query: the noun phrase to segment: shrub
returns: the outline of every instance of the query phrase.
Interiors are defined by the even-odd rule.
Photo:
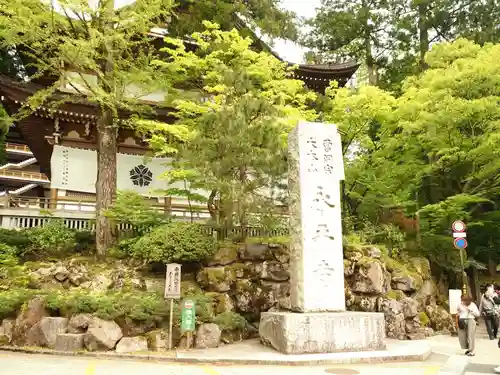
[[[70,292],[55,292],[49,293],[46,297],[46,302],[47,308],[56,313],[63,316],[69,316],[80,313],[85,313],[94,314],[103,319],[113,320],[119,317],[125,317],[138,321],[159,320],[168,315],[168,309],[162,297],[153,293],[138,292],[130,293],[91,293],[79,290]]]
[[[241,329],[245,328],[247,323],[246,319],[238,313],[227,311],[229,312],[223,312],[217,315],[213,322],[219,326],[222,331],[229,331]]]
[[[76,246],[77,250],[81,251],[82,250],[86,250],[92,247],[96,242],[95,236],[92,232],[88,231],[78,231],[76,232],[75,233],[75,238]]]
[[[29,248],[23,253],[43,253],[53,255],[58,255],[64,252],[75,248],[76,244],[76,232],[66,227],[63,220],[55,220],[50,220],[50,221],[42,227],[33,228],[27,231],[31,243]]]
[[[131,256],[151,262],[161,262],[165,263],[178,262],[198,262],[210,257],[214,254],[217,248],[217,242],[212,236],[206,235],[201,225],[189,223],[177,222],[173,222],[154,229],[140,238],[135,243],[131,245]]]
[[[18,251],[22,251],[30,246],[31,242],[29,238],[27,230],[10,230],[1,228],[0,231],[0,243],[16,248]]]
[[[117,194],[117,199],[111,208],[105,212],[106,216],[114,219],[117,224],[127,224],[133,226],[136,231],[140,234],[148,232],[150,228],[158,226],[166,222],[166,217],[156,210],[139,194],[132,191],[119,191]]]
[[[4,290],[16,287],[26,287],[30,284],[31,276],[26,272],[25,267],[19,264],[19,259],[16,254],[17,250],[13,247],[4,244],[0,244],[0,289]]]
[[[22,305],[30,299],[33,295],[34,291],[29,290],[25,289],[11,289],[6,291],[0,292],[0,320],[7,317],[12,316],[20,309]]]

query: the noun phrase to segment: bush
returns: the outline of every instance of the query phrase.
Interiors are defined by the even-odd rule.
[[[213,322],[218,325],[221,330],[224,331],[240,330],[245,328],[247,323],[246,319],[238,313],[228,311],[218,314],[215,318]]]
[[[110,218],[114,219],[117,224],[127,224],[132,226],[136,232],[140,234],[148,232],[149,229],[163,224],[167,221],[166,217],[156,210],[141,195],[132,191],[119,191],[117,194],[117,199],[111,208],[105,212],[105,215]]]
[[[30,240],[30,247],[23,253],[43,253],[46,255],[58,255],[76,247],[76,232],[66,227],[63,220],[51,220],[42,227],[33,228],[27,231],[28,237]]]
[[[136,321],[145,321],[160,320],[168,315],[168,309],[162,297],[153,293],[136,292],[132,293],[91,293],[79,290],[70,292],[55,292],[49,293],[46,297],[46,302],[47,308],[57,314],[64,316],[69,316],[80,313],[86,313],[93,314],[103,319],[109,320],[113,320],[120,317],[130,318]]]
[[[32,298],[34,291],[29,290],[25,289],[11,289],[7,291],[0,292],[0,320],[14,315],[21,307],[25,302]]]
[[[180,262],[199,262],[212,256],[217,249],[217,242],[212,236],[206,235],[201,225],[189,223],[177,222],[173,222],[154,229],[137,240],[130,248],[132,257],[139,258],[151,262],[161,262],[165,263]]]
[[[10,230],[1,228],[0,231],[0,243],[4,244],[11,247],[16,248],[18,252],[22,251],[27,248],[30,247],[31,243],[27,230]]]
[[[95,245],[96,241],[95,235],[92,232],[88,231],[76,231],[75,234],[76,250],[80,251],[84,250],[88,250],[90,248]]]

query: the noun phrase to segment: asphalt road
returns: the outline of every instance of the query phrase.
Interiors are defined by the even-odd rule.
[[[49,355],[40,355],[4,352],[0,352],[0,375],[153,375],[157,374],[166,375],[267,375],[303,375],[305,371],[309,375],[331,374],[336,375],[373,375],[374,370],[382,371],[384,375],[435,375],[446,358],[434,357],[425,362],[411,363],[392,363],[372,365],[365,365],[311,366],[304,367],[298,366],[225,366],[201,365],[187,365],[183,364],[147,361],[137,361],[118,359],[97,359],[81,357],[61,357]]]

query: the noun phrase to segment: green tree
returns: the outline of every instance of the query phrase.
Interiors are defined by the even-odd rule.
[[[500,45],[478,45],[461,38],[455,42],[436,44],[426,56],[427,70],[419,76],[411,77],[404,83],[402,95],[396,99],[385,92],[375,88],[362,88],[356,91],[338,90],[332,100],[332,111],[327,116],[341,125],[345,133],[344,140],[348,148],[354,133],[356,142],[356,153],[347,154],[345,186],[358,186],[361,190],[346,190],[348,210],[358,222],[365,219],[378,223],[382,206],[396,205],[410,208],[420,216],[420,248],[437,264],[456,269],[457,255],[451,244],[450,227],[454,220],[463,219],[479,230],[471,239],[469,255],[472,260],[488,261],[500,259],[494,245],[489,228],[496,223],[500,195],[498,171],[500,110],[498,106],[500,71],[495,61],[500,57]]]
[[[112,223],[104,213],[111,205],[116,194],[116,176],[117,134],[123,112],[144,113],[145,109],[140,97],[157,89],[159,80],[158,74],[150,63],[155,56],[155,50],[147,35],[159,20],[170,15],[173,2],[161,0],[143,0],[136,2],[135,6],[115,11],[115,0],[101,0],[95,8],[89,6],[88,2],[76,0],[61,0],[57,9],[37,0],[1,0],[0,5],[2,12],[0,16],[0,39],[4,48],[15,46],[19,49],[30,51],[29,56],[37,71],[36,76],[48,75],[59,78],[54,84],[31,97],[23,110],[24,116],[43,102],[55,106],[64,101],[88,101],[98,106],[97,134],[98,168],[96,187],[97,202],[96,241],[98,254],[103,256],[114,239]],[[67,78],[76,93],[59,101],[51,101],[51,96]],[[131,86],[139,87],[140,94],[126,94]],[[74,79],[68,77],[68,69],[77,73]]]
[[[292,15],[280,10],[274,0],[264,0],[245,2],[206,1],[201,2],[182,1],[179,8],[173,13],[174,2],[169,0],[137,0],[132,5],[116,9],[118,4],[115,0],[101,0],[91,7],[87,1],[77,0],[59,0],[57,6],[51,6],[39,0],[0,0],[0,47],[6,50],[14,48],[23,52],[32,67],[36,68],[35,76],[51,76],[59,79],[52,86],[34,95],[19,116],[26,115],[39,105],[50,101],[51,96],[65,79],[77,93],[50,104],[57,107],[62,101],[90,101],[99,107],[97,124],[98,172],[96,185],[97,205],[96,238],[98,254],[102,255],[114,241],[113,226],[105,212],[111,205],[116,193],[116,161],[118,128],[124,124],[123,117],[132,114],[146,116],[152,112],[140,99],[149,93],[157,91],[157,87],[168,88],[169,77],[161,77],[151,61],[159,58],[157,48],[148,35],[152,28],[170,23],[169,32],[175,35],[182,35],[187,30],[195,30],[201,26],[201,18],[206,16],[227,17],[227,26],[241,23],[240,15],[251,26],[253,22],[275,36],[282,31],[286,34],[293,33]],[[76,71],[76,76],[68,77],[67,70]],[[239,17],[228,16],[233,11]]]
[[[206,22],[206,31],[191,35],[200,48],[196,53],[187,51],[182,44],[170,39],[165,40],[175,46],[164,51],[172,57],[166,61],[159,61],[158,66],[165,74],[180,77],[179,85],[188,82],[197,89],[199,96],[175,100],[173,104],[176,109],[177,124],[191,131],[192,135],[188,141],[179,146],[177,156],[171,166],[173,170],[190,171],[190,186],[205,190],[209,196],[207,204],[215,222],[221,217],[224,224],[231,225],[234,212],[240,224],[245,225],[250,208],[254,211],[261,207],[269,206],[273,190],[279,186],[286,172],[286,135],[300,118],[315,118],[315,113],[307,107],[308,102],[315,99],[315,95],[304,88],[303,82],[289,78],[292,70],[269,53],[253,51],[250,47],[253,40],[241,37],[236,30],[228,32],[220,30],[216,25]],[[159,147],[159,153],[163,152],[165,148]],[[219,204],[215,204],[217,197]]]
[[[389,41],[386,32],[389,20],[384,11],[387,7],[387,0],[322,0],[315,19],[309,20],[308,24],[311,28],[307,30],[307,35],[303,38],[306,45],[318,53],[322,60],[334,60],[345,57],[363,61],[368,71],[368,83],[375,86],[378,81],[378,70],[381,64],[381,59]]]

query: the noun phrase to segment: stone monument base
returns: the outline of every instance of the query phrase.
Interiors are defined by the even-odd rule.
[[[310,313],[276,312],[266,312],[261,314],[259,329],[260,338],[262,343],[272,347],[282,353],[287,354],[353,352],[386,350],[384,313],[348,312]]]

